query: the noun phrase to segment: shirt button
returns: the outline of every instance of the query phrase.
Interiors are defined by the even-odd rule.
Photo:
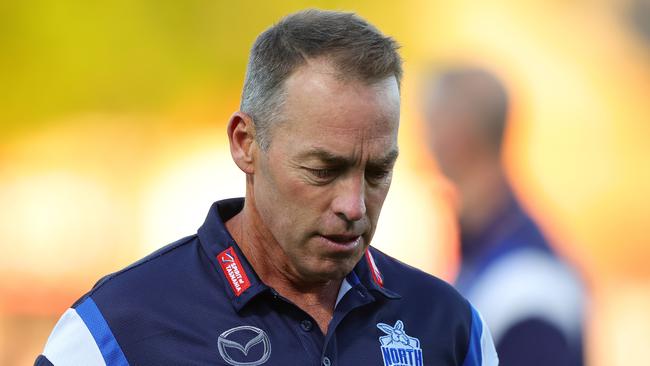
[[[309,332],[313,327],[313,323],[309,320],[303,320],[300,324],[302,329],[307,332]]]
[[[329,358],[328,357],[324,357],[322,361],[322,365],[325,366],[331,366],[331,362]]]

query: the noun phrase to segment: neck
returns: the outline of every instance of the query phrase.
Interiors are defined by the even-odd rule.
[[[289,258],[262,222],[252,200],[246,198],[243,210],[227,221],[225,226],[261,280],[276,291],[299,307],[315,319],[321,330],[325,334],[333,313],[337,296],[342,280],[334,280],[311,282],[303,279],[297,271],[292,268]]]
[[[508,203],[508,198],[510,191],[507,181],[501,168],[496,164],[486,164],[478,166],[465,176],[463,180],[458,184],[461,200],[459,219],[462,231],[472,236],[480,234],[487,226],[491,224],[493,217],[503,210]]]

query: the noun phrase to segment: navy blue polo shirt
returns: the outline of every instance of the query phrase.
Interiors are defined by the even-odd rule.
[[[327,334],[322,333],[313,318],[260,280],[223,224],[243,208],[243,199],[231,199],[214,203],[197,234],[172,243],[134,264],[99,281],[92,290],[67,310],[55,327],[35,365],[342,365],[416,366],[421,365],[496,365],[497,361],[490,335],[478,312],[447,283],[400,262],[371,247],[342,283]]]

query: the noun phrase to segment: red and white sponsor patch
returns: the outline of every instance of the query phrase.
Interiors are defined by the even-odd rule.
[[[226,278],[236,296],[240,296],[244,291],[250,287],[250,282],[233,247],[229,247],[217,255],[217,259]]]
[[[372,274],[373,280],[381,287],[383,287],[383,279],[381,273],[376,265],[373,257],[369,249],[369,247],[366,251],[365,255]]]

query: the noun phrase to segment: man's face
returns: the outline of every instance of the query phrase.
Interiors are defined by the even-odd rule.
[[[293,275],[304,281],[321,281],[341,278],[349,273],[362,256],[374,233],[379,214],[390,185],[393,167],[397,154],[397,137],[399,118],[399,92],[395,78],[391,77],[371,85],[356,81],[340,81],[327,62],[312,61],[294,72],[285,82],[286,98],[282,113],[282,121],[271,129],[271,142],[267,151],[257,151],[253,188],[255,204],[263,223],[273,237],[272,245],[280,245],[285,257],[272,259],[287,262],[279,264]]]

